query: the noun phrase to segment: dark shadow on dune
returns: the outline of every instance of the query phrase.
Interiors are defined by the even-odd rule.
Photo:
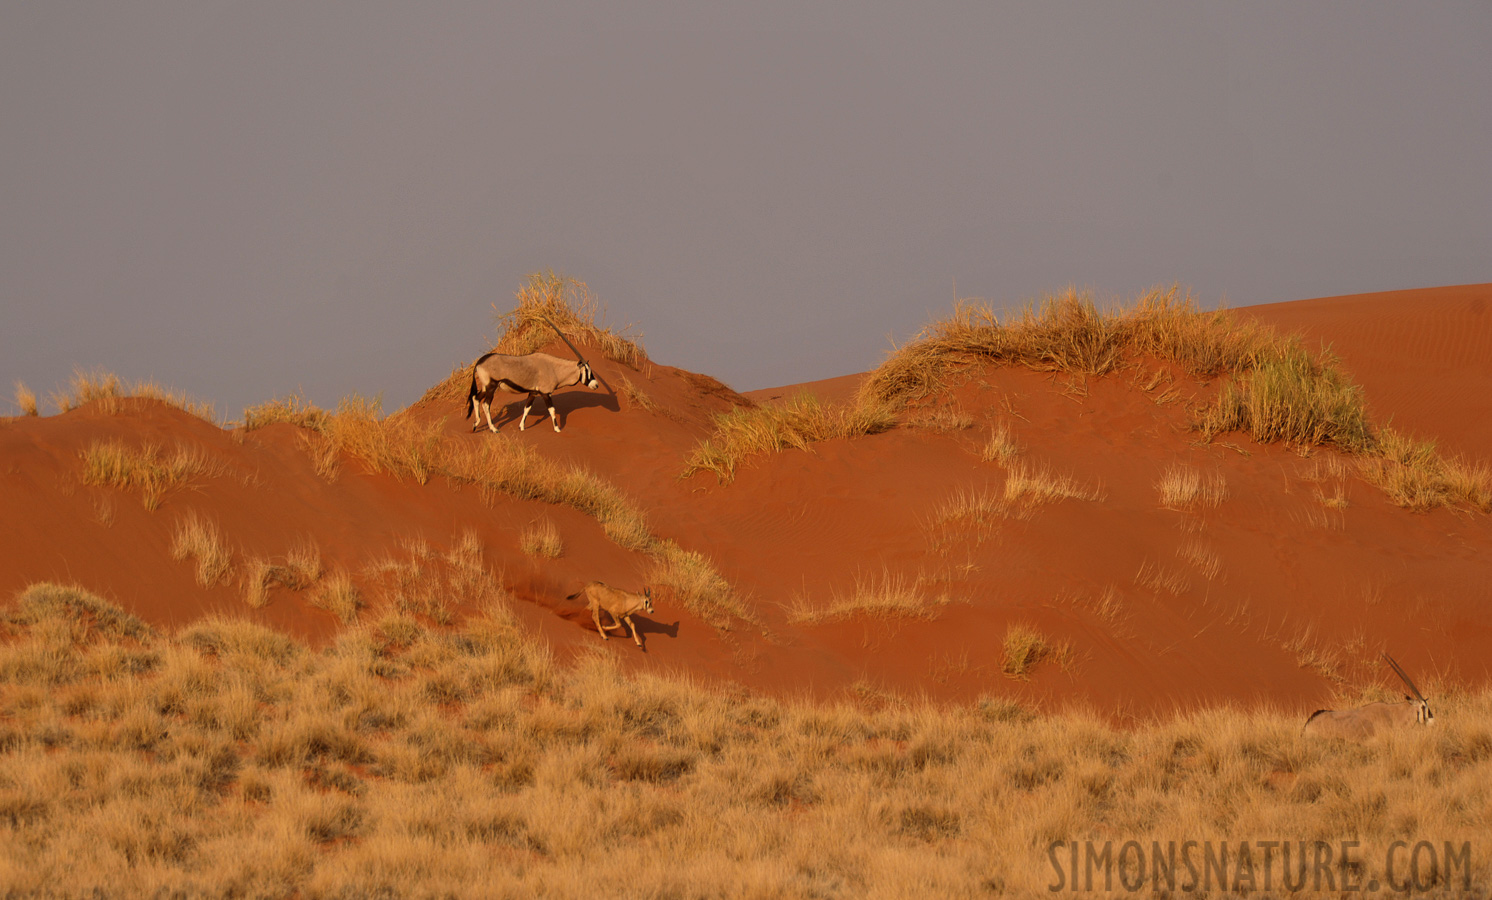
[[[620,412],[619,402],[614,394],[597,391],[578,390],[552,395],[562,429],[566,424],[569,412],[580,409],[600,408],[613,412]],[[518,422],[527,401],[527,397],[520,397],[499,408],[495,401],[492,406],[493,423],[501,430],[505,425]],[[548,413],[540,399],[536,399],[534,407],[530,411],[528,427],[534,427],[536,423],[548,426]],[[486,415],[479,414],[484,429]]]
[[[635,615],[631,618],[636,624],[639,635],[658,634],[677,639],[680,623],[676,621],[671,625],[666,625],[652,620],[640,615]]]

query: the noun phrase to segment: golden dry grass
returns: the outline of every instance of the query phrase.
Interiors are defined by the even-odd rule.
[[[578,345],[583,342],[599,348],[606,358],[634,368],[649,360],[638,339],[628,335],[625,328],[621,334],[595,323],[601,307],[585,282],[547,270],[530,274],[515,295],[516,304],[512,309],[498,314],[498,322],[504,326],[504,333],[495,348],[496,352],[519,355],[535,352],[557,339],[551,323]]]
[[[196,581],[199,586],[210,587],[229,580],[233,565],[233,552],[224,544],[220,531],[214,522],[191,511],[180,519],[173,534],[171,549],[172,558],[179,561],[190,559],[196,562]]]
[[[201,450],[180,444],[168,455],[156,445],[147,443],[135,448],[119,440],[93,441],[81,453],[83,464],[82,480],[85,484],[140,491],[145,509],[158,509],[166,492],[185,487],[194,477],[218,474],[220,468],[212,463]]]
[[[241,427],[247,432],[272,424],[285,423],[313,431],[325,431],[330,414],[313,404],[302,395],[297,393],[274,399],[245,409]]]
[[[1195,375],[1213,375],[1241,371],[1280,340],[1271,331],[1222,311],[1202,312],[1191,298],[1173,288],[1152,290],[1126,309],[1101,310],[1090,296],[1073,291],[1045,297],[1003,324],[991,306],[960,300],[951,317],[926,327],[911,341],[897,350],[861,384],[862,396],[897,405],[945,390],[954,371],[972,361],[997,365],[1017,365],[1041,371],[1060,371],[1099,377],[1127,365],[1138,356],[1176,362]]]
[[[1471,464],[1459,459],[1448,459],[1439,455],[1433,442],[1417,441],[1386,427],[1379,432],[1378,453],[1358,459],[1358,470],[1363,479],[1381,489],[1396,504],[1406,508],[1422,511],[1444,506],[1467,506],[1485,513],[1492,512],[1492,470],[1484,463]]]
[[[39,408],[36,394],[22,382],[17,380],[14,385],[14,403],[24,416],[39,416]]]
[[[544,519],[530,524],[519,532],[519,547],[525,554],[538,558],[556,559],[563,555],[564,544],[558,528],[552,520]]]
[[[263,608],[271,601],[270,592],[276,585],[294,591],[302,591],[315,586],[325,572],[319,548],[311,539],[305,539],[295,545],[283,558],[273,559],[252,556],[244,561],[242,581],[245,601],[253,609]]]
[[[992,424],[989,437],[981,448],[981,458],[987,462],[993,462],[1007,467],[1014,463],[1020,455],[1021,447],[1008,426],[1003,423]]]
[[[1189,511],[1201,508],[1215,508],[1227,498],[1226,480],[1220,471],[1205,475],[1197,469],[1185,465],[1173,464],[1167,467],[1156,485],[1162,506],[1169,509]]]
[[[896,417],[888,407],[872,404],[823,404],[812,394],[802,393],[779,404],[735,408],[715,416],[715,431],[700,443],[690,455],[684,473],[686,477],[698,471],[712,471],[722,485],[731,482],[740,463],[750,456],[792,448],[808,450],[812,443],[839,438],[850,438],[883,432],[895,426]]]
[[[1066,499],[1093,501],[1101,500],[1104,495],[1101,485],[1089,485],[1079,482],[1074,476],[1055,474],[1048,469],[1017,464],[1009,467],[1003,491],[1003,500],[1007,507],[1014,509],[1031,509],[1039,505]]]
[[[313,593],[309,595],[308,600],[313,606],[327,610],[336,616],[341,623],[348,624],[356,620],[363,605],[361,592],[347,571],[339,568],[332,571],[323,578]]]
[[[153,381],[146,380],[130,383],[122,380],[115,374],[101,369],[87,370],[79,368],[74,373],[67,388],[52,392],[50,398],[59,411],[64,413],[93,402],[99,410],[111,415],[133,410],[137,406],[127,401],[138,399],[154,400],[175,407],[213,424],[217,423],[216,412],[210,403],[196,399],[182,392],[166,388]]]
[[[621,395],[627,399],[629,405],[649,411],[659,411],[660,407],[652,397],[628,378],[623,375],[620,391]]]
[[[1165,370],[1145,372],[1157,359],[1195,377],[1224,379],[1213,402],[1192,410],[1192,425],[1208,441],[1230,431],[1246,432],[1259,443],[1281,442],[1303,448],[1330,447],[1357,457],[1363,478],[1383,490],[1397,505],[1420,511],[1455,505],[1492,513],[1492,467],[1442,458],[1430,444],[1417,443],[1369,422],[1362,390],[1345,375],[1330,352],[1311,353],[1298,337],[1277,335],[1273,329],[1225,310],[1202,312],[1191,298],[1173,288],[1152,290],[1127,307],[1101,310],[1090,296],[1073,291],[1045,298],[1002,323],[991,306],[960,300],[950,318],[925,327],[913,340],[898,349],[863,382],[856,401],[895,409],[948,389],[960,371],[980,365],[1013,365],[1089,378],[1128,369],[1137,372],[1131,380],[1140,390],[1154,390],[1172,378]],[[1322,502],[1340,509],[1345,495],[1333,495]],[[1176,399],[1174,388],[1155,398],[1162,403]]]
[[[465,896],[952,897],[1045,895],[1055,880],[1050,846],[1069,841],[1358,841],[1362,881],[1387,878],[1383,862],[1393,841],[1479,842],[1492,825],[1492,693],[1452,693],[1437,701],[1437,727],[1397,731],[1362,746],[1302,739],[1304,713],[1213,708],[1117,729],[1085,713],[1037,714],[1002,696],[943,706],[881,695],[873,708],[846,702],[785,701],[663,677],[622,675],[600,652],[559,667],[497,608],[448,633],[397,616],[355,626],[320,653],[246,622],[215,618],[165,636],[78,589],[36,585],[6,611],[0,654],[0,880],[12,896]],[[1457,868],[1422,876],[1442,896],[1492,888],[1492,862],[1478,851]],[[1158,886],[1146,871],[1141,890]]]
[[[924,595],[916,583],[901,575],[884,570],[878,578],[856,576],[853,592],[847,595],[835,594],[827,605],[816,605],[800,597],[787,609],[787,621],[792,623],[817,624],[864,616],[875,618],[931,618],[938,607],[948,604],[949,599],[945,596],[930,599]]]
[[[1071,664],[1072,652],[1070,646],[1064,642],[1054,643],[1028,623],[1013,623],[1007,629],[1002,644],[1002,671],[1009,677],[1020,680],[1028,680],[1036,668],[1042,663],[1051,662],[1065,669]]]

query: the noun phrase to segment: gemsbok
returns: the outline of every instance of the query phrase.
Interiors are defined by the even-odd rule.
[[[639,647],[643,646],[632,618],[638,612],[654,613],[650,588],[645,588],[641,595],[613,588],[599,581],[593,581],[565,599],[573,600],[584,595],[598,631],[605,640],[609,640],[607,630],[621,630],[624,634],[623,623],[630,627],[633,638]],[[613,625],[603,626],[600,615],[603,610],[613,619]]]
[[[1434,724],[1434,717],[1425,698],[1393,658],[1384,652],[1384,658],[1414,695],[1413,700],[1407,696],[1405,701],[1392,703],[1378,702],[1349,710],[1318,710],[1309,717],[1302,732],[1305,736],[1321,738],[1338,738],[1355,741],[1367,740],[1381,731],[1416,724],[1429,726]]]
[[[598,389],[599,383],[587,361],[551,321],[550,326],[575,353],[578,360],[572,361],[537,352],[519,356],[491,353],[483,355],[475,362],[468,397],[467,418],[473,418],[473,432],[481,429],[481,412],[485,414],[487,427],[494,433],[498,430],[491,417],[490,407],[497,389],[516,394],[528,393],[528,401],[523,410],[519,426],[520,431],[525,430],[527,418],[536,398],[543,398],[555,432],[561,432],[561,426],[550,395],[559,388],[582,384],[591,389]]]

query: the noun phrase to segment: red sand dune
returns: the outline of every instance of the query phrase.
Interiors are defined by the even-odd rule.
[[[171,531],[187,510],[205,513],[244,554],[283,556],[299,539],[314,538],[327,562],[356,574],[418,536],[443,549],[465,529],[477,530],[487,562],[516,596],[521,619],[563,655],[598,646],[632,667],[685,672],[781,693],[825,696],[884,691],[965,700],[991,693],[1042,706],[1085,703],[1123,716],[1226,701],[1269,702],[1307,712],[1331,696],[1332,683],[1301,661],[1313,650],[1338,658],[1354,681],[1381,676],[1376,651],[1387,647],[1423,684],[1488,682],[1485,648],[1492,637],[1492,520],[1479,514],[1406,512],[1354,476],[1346,479],[1347,509],[1325,508],[1310,479],[1318,461],[1243,438],[1197,446],[1180,403],[1160,404],[1125,374],[1087,382],[1017,369],[989,369],[954,393],[977,427],[948,433],[917,427],[753,458],[728,486],[706,473],[680,479],[684,459],[730,396],[708,379],[656,364],[637,371],[602,360],[596,370],[614,387],[625,377],[655,399],[657,411],[633,407],[622,397],[573,389],[557,396],[566,431],[511,426],[521,403],[508,404],[503,433],[557,459],[582,463],[617,485],[648,512],[654,532],[707,555],[759,612],[766,628],[740,627],[722,635],[666,599],[642,624],[646,652],[626,638],[602,645],[582,608],[564,598],[590,579],[640,589],[650,560],[610,543],[594,520],[570,509],[504,497],[486,503],[475,488],[367,474],[351,459],[333,483],[317,477],[292,425],[232,433],[150,400],[111,416],[90,405],[56,417],[0,420],[0,596],[41,580],[81,584],[158,624],[176,625],[213,610],[248,615],[321,642],[335,632],[336,621],[294,592],[277,588],[265,610],[248,611],[238,586],[197,587],[191,564],[170,559]],[[1492,284],[1279,304],[1242,311],[1333,345],[1381,418],[1475,458],[1487,444],[1492,335],[1484,310]],[[1002,490],[1006,471],[978,456],[990,422],[1005,422],[1023,447],[1023,461],[1102,489],[1101,500],[1064,500],[942,544],[928,528],[936,509],[960,490]],[[220,467],[146,511],[137,493],[82,485],[80,451],[93,440],[202,448]],[[788,604],[825,602],[887,576],[952,599],[929,619],[865,618],[811,626],[787,621]],[[1155,482],[1175,462],[1224,476],[1229,499],[1195,516],[1161,508]],[[1000,672],[1002,639],[1015,622],[1073,647],[1071,666],[1041,666],[1028,682]],[[557,523],[567,549],[558,560],[536,562],[518,550],[518,530],[544,516]],[[470,429],[456,400],[429,400],[408,412],[443,425],[450,441],[502,440]],[[859,375],[802,386],[827,399],[848,394]],[[750,395],[763,403],[797,391],[791,386]],[[1177,379],[1183,395],[1204,395],[1209,386]]]

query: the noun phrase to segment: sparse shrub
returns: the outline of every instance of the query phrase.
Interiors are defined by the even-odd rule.
[[[346,570],[336,569],[324,579],[317,590],[309,598],[310,604],[331,611],[344,625],[355,620],[362,606],[361,593]]]
[[[1003,424],[992,425],[990,436],[981,449],[981,458],[987,462],[994,462],[1007,467],[1014,463],[1020,454],[1020,446],[1011,433],[1007,425]]]
[[[18,379],[15,383],[14,402],[24,416],[39,416],[39,411],[37,398],[34,392]]]
[[[172,558],[179,561],[189,559],[196,560],[196,580],[201,587],[210,587],[227,580],[231,571],[233,554],[224,544],[220,533],[215,523],[191,511],[177,523],[171,547]]]
[[[1214,405],[1202,412],[1197,427],[1209,439],[1224,431],[1245,431],[1261,443],[1280,441],[1308,446],[1333,446],[1354,454],[1372,449],[1373,441],[1361,388],[1349,381],[1330,357],[1312,358],[1299,343],[1284,343],[1222,388]]]
[[[1217,507],[1227,496],[1225,477],[1218,471],[1204,477],[1199,470],[1186,466],[1173,464],[1167,467],[1157,485],[1162,506],[1170,509],[1189,510],[1198,507]]]
[[[1037,505],[1064,499],[1075,499],[1094,501],[1102,499],[1103,493],[1101,488],[1084,486],[1071,476],[1054,474],[1043,468],[1034,468],[1022,465],[1013,465],[1008,470],[1003,492],[1003,500],[1008,507],[1030,509]]]
[[[885,570],[877,580],[857,576],[853,593],[847,596],[835,595],[827,606],[813,606],[802,598],[788,610],[788,622],[813,624],[840,620],[861,615],[877,618],[903,617],[916,618],[930,618],[937,607],[949,602],[946,596],[931,601],[919,591],[916,585],[904,577]]]
[[[216,425],[216,413],[211,404],[193,398],[181,392],[169,390],[152,381],[143,380],[132,384],[124,382],[115,374],[99,369],[87,371],[80,368],[75,371],[70,383],[70,391],[64,390],[54,391],[51,395],[52,401],[63,414],[88,403],[96,403],[101,411],[111,415],[120,413],[131,407],[123,401],[134,399],[154,400],[177,408]]]
[[[1003,642],[1003,658],[1002,671],[1012,678],[1026,680],[1039,664],[1046,661],[1054,661],[1065,668],[1071,656],[1070,646],[1063,644],[1054,644],[1034,628],[1025,624],[1017,623],[1008,627]]]
[[[521,551],[530,556],[553,559],[562,556],[564,547],[558,528],[552,520],[545,519],[534,523],[522,530],[519,536],[519,544]]]
[[[551,324],[564,332],[573,341],[587,343],[600,348],[604,357],[636,369],[649,358],[638,340],[596,324],[599,305],[584,282],[547,270],[528,275],[524,284],[516,293],[516,306],[497,317],[505,329],[495,348],[497,352],[520,355],[537,351],[557,339]]]
[[[84,463],[83,480],[85,484],[140,490],[145,508],[151,510],[158,508],[165,493],[184,485],[193,477],[206,474],[216,474],[219,470],[198,450],[180,444],[170,455],[165,455],[156,445],[146,444],[137,449],[117,440],[93,441],[81,454]]]
[[[736,408],[715,416],[715,432],[699,444],[689,457],[684,476],[703,470],[714,472],[721,484],[732,482],[737,467],[743,459],[755,454],[777,451],[790,447],[807,450],[811,443],[838,438],[850,438],[886,431],[895,425],[895,416],[889,408],[876,404],[824,405],[813,394],[798,394],[781,404]]]
[[[302,395],[297,393],[274,399],[245,409],[242,427],[246,432],[277,423],[286,423],[317,432],[326,430],[329,414],[311,403]]]

